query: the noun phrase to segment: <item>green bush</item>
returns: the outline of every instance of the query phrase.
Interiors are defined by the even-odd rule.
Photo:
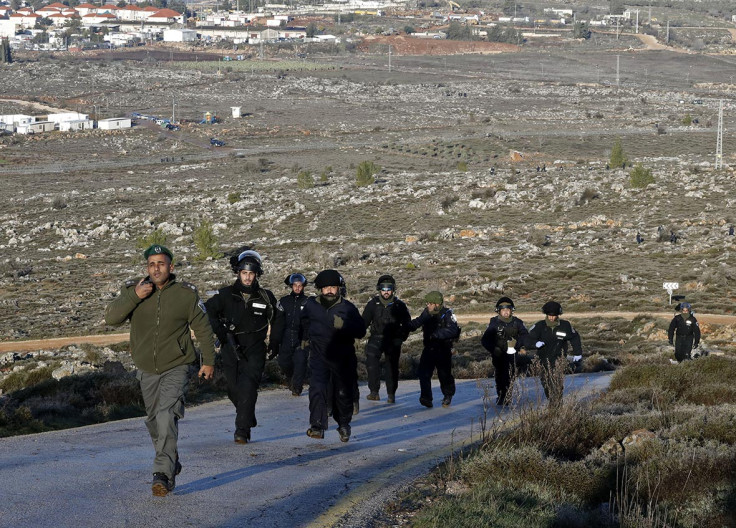
[[[457,170],[461,172],[467,172],[468,168],[467,162],[463,161],[461,161],[457,163]]]
[[[630,185],[634,188],[644,188],[650,184],[655,182],[651,169],[644,168],[641,164],[637,164],[631,171],[629,175]]]
[[[360,187],[366,186],[375,183],[375,175],[382,169],[371,161],[363,161],[358,166],[356,170],[356,184]]]
[[[620,138],[617,138],[611,151],[609,162],[610,168],[620,168],[625,167],[628,161],[623,149]]]
[[[167,237],[160,229],[156,229],[148,234],[137,239],[136,244],[136,248],[140,250],[144,250],[153,245],[167,245]]]
[[[303,170],[298,173],[297,178],[297,187],[300,189],[308,189],[314,187],[314,179],[310,171]]]
[[[228,194],[227,199],[229,204],[233,204],[239,202],[241,199],[241,193],[239,192],[233,192]]]
[[[196,260],[206,260],[209,258],[215,259],[219,258],[223,255],[218,249],[219,244],[214,232],[210,221],[204,220],[196,230],[193,235],[193,242],[198,251],[196,258]]]
[[[693,120],[691,115],[688,113],[683,117],[682,121],[681,121],[684,126],[689,126],[691,125]]]

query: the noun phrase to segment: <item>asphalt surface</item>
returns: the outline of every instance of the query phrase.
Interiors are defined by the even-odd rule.
[[[177,488],[166,497],[153,497],[150,489],[153,448],[141,418],[55,432],[0,439],[0,527],[191,527],[367,527],[384,503],[462,445],[478,439],[483,411],[483,386],[490,387],[489,381],[459,380],[451,408],[439,407],[441,396],[437,380],[433,381],[436,407],[428,410],[418,404],[418,381],[401,381],[394,406],[384,402],[366,401],[367,387],[361,387],[361,412],[353,418],[353,435],[348,443],[341,443],[333,423],[322,441],[308,438],[305,433],[308,426],[308,396],[295,397],[282,389],[260,392],[257,409],[259,424],[252,432],[253,441],[245,446],[233,443],[234,410],[227,399],[188,409],[180,425],[179,449],[184,469],[177,479]],[[611,373],[568,376],[565,391],[593,392],[607,388]],[[537,380],[528,380],[524,397],[539,402]],[[492,407],[487,420],[511,420],[512,413]]]

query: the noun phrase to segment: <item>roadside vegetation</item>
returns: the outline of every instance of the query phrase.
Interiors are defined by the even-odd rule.
[[[672,364],[662,358],[651,358],[625,366],[614,374],[609,391],[590,401],[567,395],[559,411],[531,405],[515,406],[509,428],[497,420],[490,409],[483,440],[474,448],[447,461],[433,475],[391,507],[393,518],[412,518],[411,525],[422,528],[439,526],[470,527],[484,526],[507,527],[523,525],[530,528],[555,526],[700,527],[733,526],[736,521],[736,391],[731,384],[736,372],[735,358],[710,356],[681,364]]]

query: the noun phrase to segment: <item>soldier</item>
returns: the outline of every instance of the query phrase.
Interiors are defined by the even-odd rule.
[[[540,377],[545,394],[551,405],[556,406],[561,405],[564,387],[564,366],[559,364],[558,361],[567,361],[566,356],[569,342],[571,344],[575,355],[582,355],[582,347],[580,337],[569,322],[558,317],[563,313],[561,305],[554,301],[549,301],[542,307],[542,311],[545,315],[545,319],[534,324],[530,329],[527,338],[527,348],[536,348],[542,369]]]
[[[668,341],[671,346],[675,346],[675,357],[678,363],[683,361],[692,359],[691,354],[692,350],[697,349],[699,345],[701,335],[698,322],[692,313],[692,308],[690,303],[684,302],[677,305],[676,310],[678,312],[672,320],[669,326],[668,333]],[[675,335],[678,336],[674,342]]]
[[[271,291],[261,287],[258,280],[263,273],[261,256],[255,251],[247,250],[230,259],[231,268],[236,277],[234,284],[220,289],[206,304],[211,323],[221,344],[221,352],[228,396],[236,409],[234,441],[239,444],[247,444],[251,439],[251,429],[257,425],[255,409],[259,386],[264,370],[268,350],[273,357],[278,354],[284,323],[283,310]],[[268,347],[265,341],[270,327],[270,336]]]
[[[182,469],[177,451],[178,422],[184,415],[185,392],[196,357],[196,353],[189,329],[193,329],[201,347],[202,359],[198,376],[210,380],[214,373],[214,340],[204,305],[199,298],[195,285],[184,282],[177,282],[174,272],[172,251],[161,245],[153,245],[144,251],[148,273],[146,278],[126,281],[118,297],[109,304],[105,312],[105,322],[110,325],[119,325],[130,319],[130,345],[131,355],[136,367],[147,415],[145,422],[155,449],[152,489],[153,496],[165,496],[175,488],[175,477]]]
[[[496,304],[496,311],[498,315],[490,319],[489,324],[481,340],[482,344],[491,354],[493,364],[497,395],[496,405],[508,405],[511,401],[511,395],[509,391],[515,371],[515,355],[517,351],[526,355],[525,340],[528,332],[522,320],[514,316],[515,306],[512,300],[508,297],[501,297]],[[510,341],[515,341],[514,346],[509,346]]]
[[[282,297],[279,302],[284,311],[285,319],[284,330],[278,356],[278,362],[283,374],[287,378],[292,395],[297,397],[302,394],[304,382],[306,377],[308,351],[301,347],[302,340],[300,322],[302,308],[308,299],[303,290],[308,282],[304,275],[300,273],[293,273],[286,277],[284,282],[291,291],[288,295]]]
[[[309,347],[309,366],[311,370],[309,394],[310,426],[306,433],[311,438],[324,439],[324,432],[328,427],[328,409],[331,403],[332,415],[338,425],[338,433],[342,442],[347,442],[351,434],[350,422],[352,418],[354,388],[357,378],[357,360],[355,352],[354,341],[365,336],[366,332],[364,323],[357,308],[343,297],[342,291],[345,283],[339,272],[331,269],[321,271],[317,276],[314,283],[320,294],[316,297],[309,297],[302,311],[301,323],[305,340],[303,347]]]
[[[370,337],[365,348],[369,393],[366,399],[376,401],[380,399],[379,395],[381,371],[381,355],[386,354],[385,377],[388,403],[395,403],[395,394],[398,386],[399,368],[399,360],[402,344],[408,337],[411,318],[409,311],[405,303],[396,296],[396,281],[391,275],[382,275],[379,279],[376,287],[379,293],[367,303],[362,314],[366,327],[370,329]]]
[[[420,404],[429,408],[433,407],[433,398],[431,380],[433,373],[436,367],[443,397],[442,406],[447,407],[451,405],[452,398],[455,393],[455,382],[452,372],[452,350],[454,341],[459,338],[460,330],[455,317],[451,310],[443,305],[444,298],[440,291],[432,291],[427,294],[424,299],[427,304],[420,316],[410,322],[409,328],[412,332],[422,327],[423,333],[423,350],[420,359],[418,375],[420,383]]]

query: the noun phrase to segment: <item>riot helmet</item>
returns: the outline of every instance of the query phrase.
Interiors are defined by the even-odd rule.
[[[383,275],[378,278],[376,289],[379,291],[391,289],[389,290],[393,291],[396,289],[396,282],[394,278],[390,275]]]
[[[554,301],[546,302],[542,308],[542,312],[546,315],[560,316],[563,312],[562,308],[560,304]]]
[[[296,282],[301,282],[305,287],[308,283],[306,277],[301,273],[292,273],[285,278],[284,282],[287,287],[291,286]]]
[[[261,256],[256,251],[250,250],[245,250],[237,256],[230,257],[230,262],[233,272],[237,275],[243,270],[255,272],[257,277],[260,277],[263,273]]]
[[[495,306],[495,310],[498,314],[503,308],[509,308],[513,313],[515,310],[515,306],[511,298],[505,296],[500,298],[497,302]]]

